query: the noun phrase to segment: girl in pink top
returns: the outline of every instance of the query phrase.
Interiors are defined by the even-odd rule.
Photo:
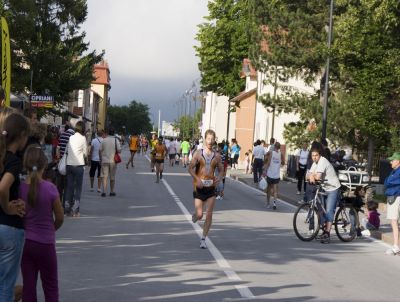
[[[46,302],[58,302],[58,282],[57,261],[55,245],[55,231],[62,225],[64,215],[57,188],[50,182],[43,180],[43,173],[47,166],[47,158],[39,145],[30,145],[25,153],[24,160],[24,167],[28,173],[27,179],[20,187],[20,198],[26,202],[26,214],[24,218],[25,230],[25,242],[21,265],[23,281],[23,302],[37,302],[36,288],[38,273],[40,273]]]

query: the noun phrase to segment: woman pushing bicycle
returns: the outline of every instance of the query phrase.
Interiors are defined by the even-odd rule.
[[[307,174],[307,178],[310,183],[315,183],[319,181],[323,181],[322,188],[324,189],[325,193],[326,212],[324,216],[325,220],[324,228],[323,233],[320,238],[321,243],[330,243],[330,232],[334,218],[338,195],[341,184],[332,165],[325,157],[321,156],[322,149],[318,148],[311,148],[311,155],[313,163],[310,169]]]

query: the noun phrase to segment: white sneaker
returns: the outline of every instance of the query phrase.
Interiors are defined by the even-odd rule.
[[[270,209],[271,208],[271,204],[268,202],[266,202],[265,205],[267,209]]]
[[[98,194],[99,193],[102,193],[101,189],[97,189]]]
[[[395,246],[393,246],[393,247],[387,250],[386,250],[385,254],[388,255],[398,255],[400,252],[400,251],[399,247]]]
[[[216,197],[216,200],[220,200],[220,196],[218,194]]]
[[[207,249],[207,245],[206,244],[205,239],[201,239],[200,244],[200,248],[203,249]]]
[[[301,191],[297,191],[296,195],[297,193],[297,195],[301,195]]]
[[[362,236],[366,236],[367,237],[371,236],[371,232],[367,229],[366,229],[362,231],[361,232]]]
[[[274,199],[273,204],[273,210],[276,210],[277,206],[276,208],[276,202]]]

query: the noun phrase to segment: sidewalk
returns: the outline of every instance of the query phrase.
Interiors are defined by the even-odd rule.
[[[379,231],[371,231],[371,237],[382,241],[390,245],[394,244],[393,243],[393,237],[390,224],[390,221],[386,219],[386,204],[379,203],[379,207],[378,212],[380,213],[381,225]],[[297,184],[295,179],[288,179],[282,180],[279,184],[279,198],[286,201],[295,206],[297,206],[299,201],[302,199],[303,195],[297,195]],[[251,187],[259,189],[254,183],[252,174],[245,174],[244,170],[236,170],[228,169],[227,173],[227,177],[240,181]],[[364,217],[362,213],[360,213],[360,220]]]

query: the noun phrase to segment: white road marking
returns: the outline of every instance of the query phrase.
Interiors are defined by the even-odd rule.
[[[190,174],[188,173],[173,173],[163,172],[163,176],[190,176]],[[155,172],[138,172],[135,174],[140,175],[155,175]]]
[[[266,196],[266,193],[256,188],[250,186],[244,183],[229,176],[227,178],[234,182],[235,182],[239,183],[243,185],[247,188],[264,196]],[[299,208],[298,207],[298,206],[293,205],[283,200],[278,198],[277,200],[281,203],[285,205],[290,208],[295,209]]]
[[[242,281],[242,280],[232,268],[228,262],[217,248],[209,238],[206,238],[206,243],[209,251],[214,258],[220,268],[222,268],[229,280],[238,281]],[[162,182],[186,218],[192,226],[200,239],[202,236],[202,231],[201,227],[197,224],[193,224],[191,220],[192,215],[190,213],[170,186],[165,179],[162,179]],[[254,298],[254,295],[248,287],[244,285],[235,285],[235,287],[243,299],[244,298]]]

